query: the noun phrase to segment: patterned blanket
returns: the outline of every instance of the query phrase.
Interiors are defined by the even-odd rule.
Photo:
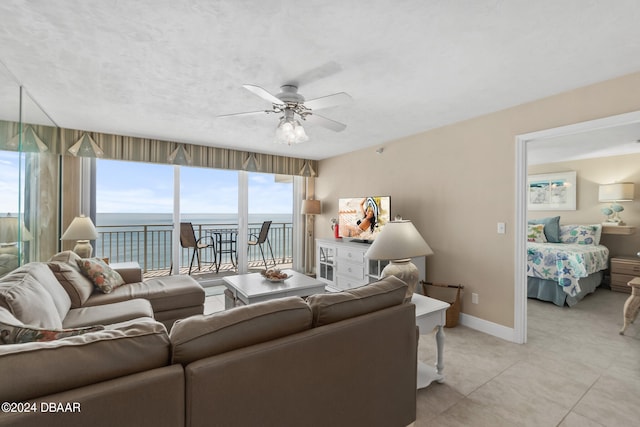
[[[568,295],[575,296],[581,291],[578,283],[579,279],[595,272],[608,268],[609,251],[607,247],[600,245],[572,244],[560,243],[541,243],[527,242],[527,276],[556,281]]]

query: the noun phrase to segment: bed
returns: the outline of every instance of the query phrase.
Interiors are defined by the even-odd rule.
[[[604,270],[608,268],[609,251],[607,247],[597,244],[571,243],[555,243],[527,242],[527,297],[552,302],[559,306],[574,306],[588,294],[593,292],[601,284]]]

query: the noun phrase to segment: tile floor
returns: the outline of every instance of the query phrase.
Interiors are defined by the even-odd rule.
[[[600,289],[573,308],[561,307],[535,300],[528,300],[528,343],[523,345],[514,344],[462,326],[445,329],[445,383],[435,383],[417,392],[417,419],[413,427],[432,426],[552,426],[573,427],[608,426],[623,427],[640,425],[640,319],[628,328],[624,337],[618,334],[622,321],[622,306],[629,295]],[[418,358],[428,363],[435,363],[435,341],[431,334],[423,334],[420,340]],[[206,298],[205,314],[224,309],[224,295],[218,295]]]

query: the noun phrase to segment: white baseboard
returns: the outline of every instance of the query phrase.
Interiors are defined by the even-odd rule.
[[[470,328],[511,342],[516,342],[515,337],[515,331],[514,329],[466,314],[461,313],[459,319],[459,323]]]

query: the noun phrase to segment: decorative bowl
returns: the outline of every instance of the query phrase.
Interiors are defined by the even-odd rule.
[[[260,272],[263,277],[267,280],[271,282],[282,282],[291,276],[287,275],[289,274],[284,273],[277,269],[271,269],[267,270],[263,270]]]

